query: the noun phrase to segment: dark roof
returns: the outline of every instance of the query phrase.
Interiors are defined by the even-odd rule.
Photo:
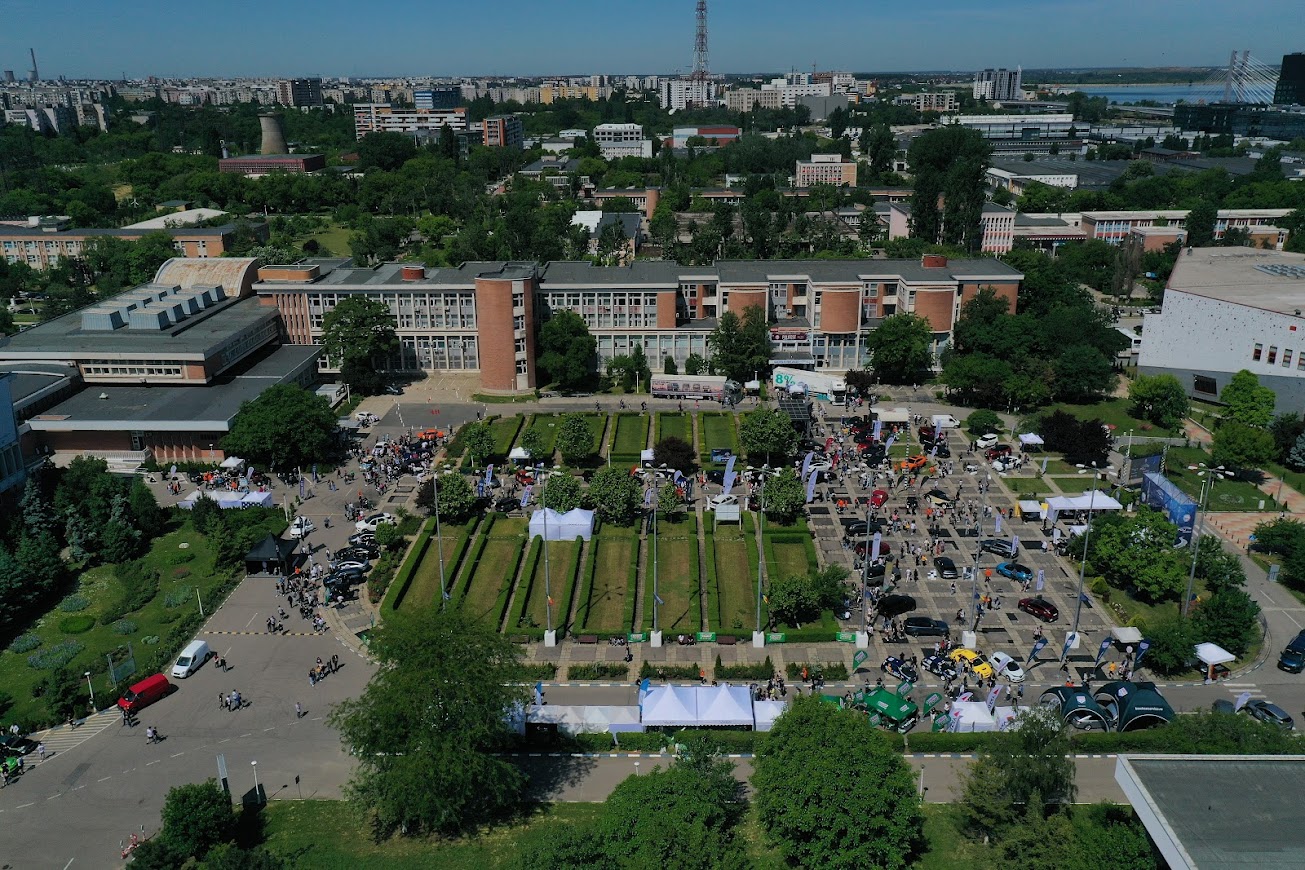
[[[281,539],[269,533],[265,538],[251,549],[244,557],[245,561],[257,562],[264,561],[284,561],[293,554],[297,545],[297,541]]]
[[[1058,217],[1034,217],[1017,211],[1015,219],[1015,226],[1020,227],[1037,227],[1060,228],[1069,228],[1068,222]]]
[[[709,267],[682,267],[671,261],[636,260],[627,266],[598,266],[589,261],[555,261],[544,264],[540,284],[545,291],[551,286],[610,284],[633,287],[655,287],[661,289],[677,289],[681,275],[709,271]]]

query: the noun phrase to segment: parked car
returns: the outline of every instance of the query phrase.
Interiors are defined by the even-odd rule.
[[[814,459],[808,468],[808,472],[816,471],[819,472],[828,472],[832,469],[832,465],[829,461],[821,459]]]
[[[1020,599],[1018,606],[1019,610],[1023,611],[1044,622],[1053,622],[1057,620],[1059,615],[1057,607],[1040,596]]]
[[[933,618],[921,616],[910,616],[905,618],[903,628],[906,635],[915,637],[926,636],[933,636],[948,637],[950,628],[946,622]]]
[[[1002,562],[996,566],[996,572],[1000,575],[1019,582],[1031,582],[1034,576],[1034,572],[1028,567],[1015,562]]]
[[[985,656],[978,651],[962,647],[951,650],[948,655],[952,661],[958,663],[965,662],[969,664],[971,672],[984,680],[994,676],[994,669]]]
[[[356,570],[365,572],[371,566],[365,561],[353,559],[346,559],[335,562],[335,570],[339,571],[348,570]]]
[[[929,463],[929,456],[922,454],[916,454],[909,457],[901,463],[901,469],[908,471],[915,471],[923,468]]]
[[[944,655],[938,654],[930,654],[923,659],[922,666],[925,670],[945,680],[958,678],[958,672],[954,663]]]
[[[381,524],[396,524],[396,518],[392,515],[388,513],[378,513],[360,520],[356,522],[355,527],[358,531],[369,531],[374,533]]]
[[[1006,539],[989,538],[981,540],[980,547],[981,550],[992,554],[1009,558],[1015,558],[1018,554],[1018,547],[1012,553],[1012,540]]]
[[[883,523],[878,520],[854,520],[844,525],[844,537],[849,538],[865,537],[868,534],[873,535],[874,533],[881,532],[883,528]]]
[[[918,682],[919,672],[910,662],[896,656],[888,656],[881,665],[881,671],[888,673],[897,678],[913,683]]]
[[[349,562],[355,562],[366,563],[380,555],[373,549],[360,546],[345,547],[335,552],[333,556],[338,565]]]
[[[928,441],[933,441],[937,435],[937,431],[935,427],[929,424],[925,424],[920,426],[917,431],[918,437],[921,442]]]
[[[706,509],[710,510],[714,510],[721,506],[738,504],[738,496],[734,494],[723,493],[712,497],[707,502]]]
[[[949,444],[946,438],[942,437],[935,441],[933,451],[935,458],[947,459],[952,457]]]
[[[933,561],[934,565],[938,572],[939,577],[943,579],[958,579],[959,573],[954,562],[950,557],[944,556],[936,556]]]
[[[990,462],[998,460],[1011,454],[1011,446],[1000,444],[986,450],[985,457]]]
[[[375,546],[375,537],[373,532],[359,532],[352,535],[348,538],[348,543],[352,545]]]
[[[889,495],[887,491],[880,489],[875,489],[870,496],[871,504],[875,507],[881,507],[887,502]]]
[[[0,755],[20,756],[29,754],[35,750],[38,743],[25,736],[6,733],[0,740]]]
[[[300,538],[316,530],[315,524],[309,517],[297,517],[291,522],[288,533],[291,537]]]
[[[1298,635],[1289,642],[1280,654],[1278,664],[1279,668],[1290,673],[1301,673],[1305,668],[1305,631],[1301,631]]]
[[[949,507],[953,502],[953,498],[940,489],[932,489],[924,495],[935,507]]]
[[[1262,722],[1275,725],[1285,730],[1290,731],[1294,729],[1294,720],[1287,712],[1277,705],[1263,699],[1251,699],[1242,709],[1254,718]]]
[[[1026,676],[1020,665],[1013,657],[1006,653],[997,651],[991,654],[989,660],[997,675],[1006,677],[1011,683],[1021,683],[1025,681]]]
[[[999,442],[999,436],[993,432],[979,437],[976,442],[976,447],[981,450],[986,450],[995,447]]]

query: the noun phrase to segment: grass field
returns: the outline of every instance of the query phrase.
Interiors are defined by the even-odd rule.
[[[549,587],[553,601],[553,625],[557,626],[565,621],[565,615],[561,610],[571,598],[571,584],[575,581],[574,559],[581,545],[574,541],[554,541],[547,544]],[[542,553],[529,580],[528,599],[523,610],[523,627],[545,628],[547,624],[545,581],[545,563]],[[525,590],[519,587],[517,595],[521,595]]]
[[[502,597],[513,576],[521,556],[525,540],[527,521],[523,518],[498,518],[488,530],[486,539],[478,560],[464,569],[465,587],[461,605],[473,617],[497,628],[501,617]]]
[[[317,256],[335,255],[340,256],[352,256],[352,250],[349,241],[353,231],[346,227],[333,223],[324,228],[305,237],[316,240],[323,249]]]
[[[1128,412],[1131,404],[1127,398],[1114,398],[1094,404],[1084,405],[1062,403],[1047,407],[1046,414],[1062,410],[1081,420],[1099,418],[1104,424],[1116,426],[1113,434],[1117,437],[1124,436],[1130,429],[1138,434],[1165,435],[1171,433],[1149,421],[1131,416]]]
[[[670,437],[676,437],[692,445],[692,422],[690,415],[681,413],[658,413],[657,418],[657,429],[655,441],[660,441]]]
[[[714,466],[710,463],[711,449],[727,448],[736,454],[740,451],[734,414],[715,412],[701,412],[699,416],[699,441],[697,445],[703,467],[714,467],[723,465],[718,463]]]
[[[400,604],[400,609],[418,609],[438,606],[440,591],[440,571],[438,541],[432,532],[429,547],[416,569],[410,586]],[[440,531],[443,542],[443,551],[446,585],[451,594],[455,586],[456,560],[466,545],[467,530],[465,526],[446,523],[442,523]]]
[[[522,439],[526,433],[532,430],[539,433],[544,452],[542,456],[533,458],[551,464],[551,458],[556,448],[556,442],[562,423],[563,416],[559,414],[546,415],[542,414],[531,415],[522,431]]]
[[[659,608],[659,627],[666,632],[697,632],[701,627],[700,587],[696,517],[690,515],[676,524],[659,520],[657,547],[658,594],[664,603]],[[652,629],[652,563],[646,565],[643,617],[643,628]]]
[[[1006,478],[1001,480],[1009,490],[1021,496],[1030,496],[1034,494],[1046,495],[1051,492],[1051,486],[1042,478]]]
[[[768,564],[768,572],[772,577],[805,576],[816,567],[808,562],[806,548],[801,542],[789,541],[774,541],[771,545],[775,560],[773,565]]]
[[[757,553],[750,515],[745,514],[742,529],[732,525],[717,526],[714,533],[714,557],[719,599],[719,619],[715,629],[725,633],[751,630],[755,625]]]
[[[633,457],[633,461],[637,462],[640,454],[647,446],[651,417],[647,415],[626,413],[616,415],[616,428],[611,450],[613,459],[619,456],[627,460]]]
[[[628,582],[630,567],[638,553],[638,541],[633,529],[608,527],[591,540],[594,563],[594,577],[588,600],[580,602],[577,621],[579,626],[596,630],[620,631],[627,627],[623,625],[626,603],[634,593]]]
[[[495,460],[501,460],[506,458],[515,440],[522,423],[522,417],[515,415],[495,419],[490,422],[490,433],[494,440],[494,452],[491,458]]]

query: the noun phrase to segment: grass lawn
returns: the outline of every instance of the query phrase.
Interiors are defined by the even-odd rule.
[[[692,421],[689,414],[679,413],[658,413],[657,418],[657,425],[656,442],[669,437],[676,437],[692,445]]]
[[[341,256],[351,256],[352,250],[349,241],[353,231],[339,224],[332,223],[325,228],[311,234],[307,238],[315,239],[324,250],[319,252],[318,256],[332,255]]]
[[[575,579],[573,568],[573,559],[580,546],[574,541],[554,541],[548,543],[549,577],[549,588],[553,602],[553,625],[557,626],[565,621],[565,613],[561,611],[571,599],[571,586]],[[543,628],[547,625],[545,582],[545,565],[542,552],[533,575],[529,582],[529,596],[524,611],[524,626]],[[521,595],[525,591],[519,588],[517,594]]]
[[[626,413],[616,415],[616,429],[610,453],[614,459],[619,456],[626,460],[631,459],[638,463],[641,451],[647,448],[648,437],[651,421],[650,415]]]
[[[1063,494],[1076,495],[1085,492],[1089,490],[1093,478],[1089,475],[1071,475],[1067,476],[1049,476],[1049,479],[1055,482]]]
[[[1051,493],[1051,488],[1044,478],[1024,478],[1010,477],[1001,479],[1002,483],[1012,492],[1022,497],[1031,497],[1035,495],[1045,495]]]
[[[736,454],[740,451],[734,414],[715,412],[700,412],[699,417],[699,439],[698,448],[700,456],[700,462],[704,468],[711,467],[723,467],[723,463],[711,464],[710,459],[711,449],[728,449]]]
[[[1105,424],[1115,426],[1114,436],[1119,437],[1124,436],[1131,429],[1137,434],[1148,433],[1154,435],[1171,435],[1172,433],[1157,426],[1149,421],[1131,416],[1128,412],[1131,404],[1129,400],[1123,397],[1106,400],[1098,403],[1085,405],[1063,403],[1050,406],[1045,413],[1062,410],[1081,420],[1098,418]]]
[[[531,457],[538,460],[542,460],[549,464],[556,447],[556,443],[562,422],[562,415],[558,414],[547,415],[543,414],[536,414],[531,417],[524,428],[522,434],[523,439],[526,432],[533,430],[539,433],[544,452],[542,457]]]
[[[1220,480],[1214,484],[1207,505],[1210,511],[1258,511],[1263,500],[1263,511],[1278,511],[1277,503],[1270,494],[1266,494],[1252,483],[1242,480]],[[1203,463],[1210,464],[1209,453],[1201,448],[1171,447],[1166,456],[1166,475],[1194,500],[1199,500],[1203,478],[1189,467]]]
[[[490,433],[494,440],[494,452],[491,458],[497,460],[505,459],[511,448],[521,427],[522,419],[518,414],[495,419],[490,422]]]
[[[1284,481],[1287,485],[1305,496],[1305,473],[1294,471],[1276,463],[1270,463],[1266,469],[1270,473],[1274,474]]]
[[[581,627],[605,631],[620,631],[627,628],[623,624],[626,603],[634,593],[628,582],[630,566],[638,554],[638,541],[634,529],[607,527],[591,540],[591,550],[595,561],[593,583],[588,600],[580,603],[577,622]]]
[[[675,524],[659,518],[657,540],[657,556],[658,594],[664,603],[659,608],[659,627],[666,632],[697,632],[701,627],[700,589],[696,516],[690,515]],[[643,628],[650,630],[652,626],[652,564],[646,566],[643,618]]]
[[[1045,473],[1049,475],[1072,475],[1077,474],[1078,468],[1073,464],[1068,462],[1061,458],[1048,459]],[[1037,463],[1038,467],[1041,468],[1041,459]]]
[[[8,649],[0,654],[0,687],[13,698],[13,705],[4,715],[4,721],[36,725],[50,718],[43,702],[32,697],[32,690],[50,674],[50,667],[32,667],[28,657],[48,655],[60,644],[67,644],[67,669],[76,675],[90,670],[99,703],[112,701],[118,689],[108,680],[106,654],[130,642],[134,650],[138,675],[151,666],[150,661],[162,652],[174,624],[186,614],[198,614],[197,591],[208,614],[221,603],[215,592],[232,578],[235,570],[215,565],[215,555],[207,540],[195,531],[187,513],[173,512],[172,530],[155,540],[143,559],[146,566],[159,572],[159,590],[145,606],[110,624],[101,624],[100,616],[113,606],[121,586],[112,565],[98,566],[83,572],[75,584],[75,596],[90,603],[73,613],[55,605],[24,634],[40,639],[40,645],[21,654]],[[83,627],[86,620],[94,622],[88,630]],[[63,601],[74,601],[72,594]]]
[[[725,634],[749,631],[756,625],[756,575],[757,555],[751,515],[745,514],[742,529],[732,525],[717,525],[714,534],[714,556],[719,598],[719,620],[714,629]]]
[[[319,870],[423,870],[434,866],[446,870],[481,870],[508,866],[519,859],[523,849],[529,849],[528,840],[545,826],[555,822],[572,825],[587,823],[598,815],[601,803],[560,803],[547,806],[521,824],[494,829],[477,838],[453,840],[396,837],[378,844],[373,842],[363,822],[347,802],[320,800],[293,801],[271,801],[264,811],[266,848],[287,860],[289,867]]]
[[[416,569],[410,586],[400,604],[400,608],[415,609],[438,606],[440,591],[440,569],[438,543],[432,532],[430,545]],[[451,594],[454,587],[456,559],[467,532],[465,526],[446,523],[441,523],[441,533],[446,585]]]
[[[525,518],[498,518],[488,531],[485,545],[478,562],[467,567],[463,573],[470,572],[461,604],[473,617],[497,628],[500,618],[501,596],[511,581],[522,554],[525,538],[527,522]]]

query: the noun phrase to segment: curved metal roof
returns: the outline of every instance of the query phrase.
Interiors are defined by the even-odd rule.
[[[186,289],[199,285],[221,285],[231,296],[242,296],[247,295],[257,277],[257,258],[219,257],[215,258],[172,258],[161,265],[152,283],[170,286],[179,286]]]

